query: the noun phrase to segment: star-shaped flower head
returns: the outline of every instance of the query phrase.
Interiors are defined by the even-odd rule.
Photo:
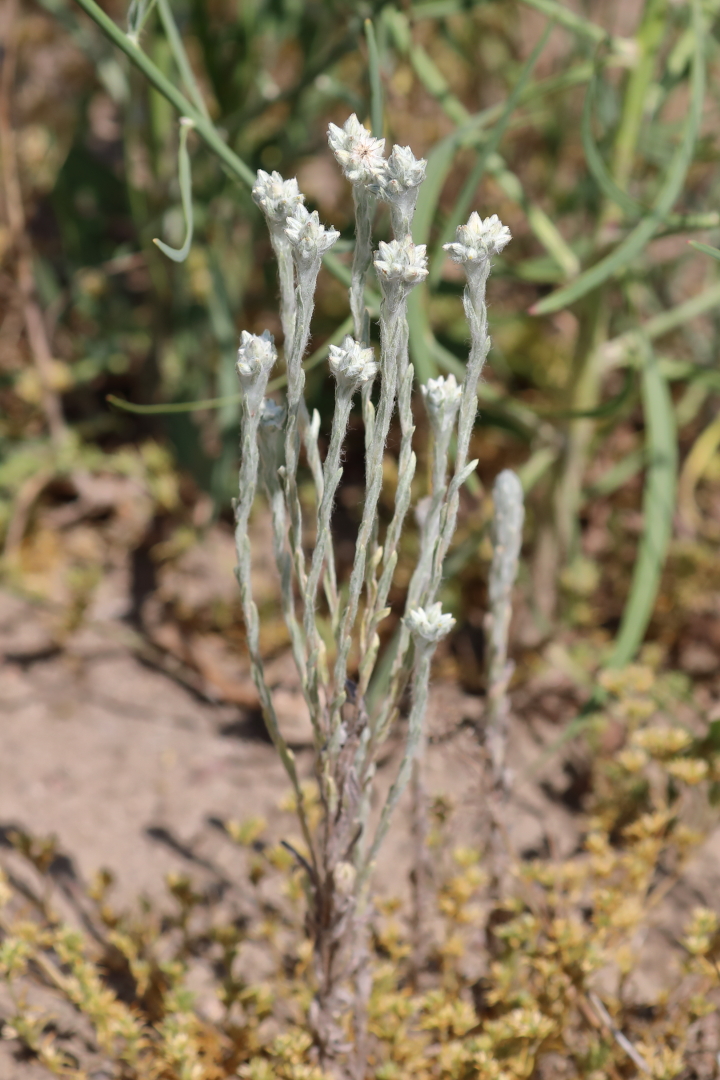
[[[502,251],[512,238],[509,228],[503,225],[496,214],[482,220],[475,210],[466,224],[458,227],[455,242],[443,245],[452,260],[459,263],[484,263],[493,255]]]
[[[365,384],[372,381],[376,376],[378,368],[372,348],[365,348],[358,342],[348,335],[340,346],[331,345],[329,349],[329,363],[330,369],[336,380],[339,388],[353,394]]]
[[[238,352],[236,368],[242,390],[249,396],[260,387],[264,390],[270,371],[274,365],[277,357],[273,336],[266,330],[260,335],[255,335],[243,330],[241,336],[241,342]]]
[[[427,163],[425,159],[416,159],[410,147],[402,147],[398,145],[394,145],[387,161],[386,170],[383,179],[384,197],[398,196],[419,186],[425,178]]]
[[[442,613],[442,606],[439,601],[425,608],[417,608],[410,611],[405,618],[405,623],[417,644],[431,645],[436,644],[449,633],[456,621],[452,615]]]
[[[412,221],[419,192],[419,187],[425,177],[427,162],[423,159],[416,159],[410,147],[394,145],[386,164],[385,170],[368,187],[371,192],[390,205],[393,232],[396,237],[401,237],[411,232]]]
[[[331,227],[325,227],[320,223],[317,211],[310,212],[301,204],[295,207],[292,215],[287,218],[285,226],[285,232],[289,240],[296,258],[301,263],[308,263],[321,259],[323,254],[336,242],[340,235],[338,231]]]
[[[450,374],[446,377],[441,376],[436,379],[431,379],[420,388],[432,427],[439,434],[444,434],[451,429],[462,398],[462,389],[458,384],[454,375]]]
[[[286,181],[276,170],[270,174],[260,169],[257,174],[257,178],[252,190],[252,198],[261,209],[271,224],[280,225],[284,224],[286,218],[292,214],[296,208],[304,203],[304,196],[300,193],[297,180],[293,178]]]
[[[411,287],[424,280],[428,276],[426,249],[426,245],[414,245],[409,235],[400,241],[394,240],[388,243],[380,242],[374,261],[374,265],[381,283],[402,283]]]
[[[385,140],[373,137],[370,131],[361,124],[356,115],[352,114],[341,128],[331,123],[328,129],[328,142],[347,179],[354,184],[367,184],[377,180],[385,170],[384,148]]]

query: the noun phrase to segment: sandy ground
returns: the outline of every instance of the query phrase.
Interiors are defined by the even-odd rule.
[[[276,835],[293,840],[293,821],[279,807],[289,784],[252,706],[252,686],[240,660],[234,677],[225,651],[222,677],[211,663],[202,677],[137,635],[119,598],[123,591],[118,582],[100,597],[78,630],[58,640],[56,610],[0,591],[0,841],[13,826],[37,835],[56,835],[68,877],[86,883],[101,866],[115,873],[114,903],[131,907],[141,894],[158,901],[165,893],[165,875],[180,871],[205,884],[238,885],[237,853],[216,821],[262,815]],[[569,679],[551,668],[518,700],[512,724],[511,763],[519,779],[506,820],[515,850],[524,855],[546,850],[550,837],[554,853],[569,854],[579,841],[579,816],[572,800],[572,745],[536,774],[528,771],[574,709]],[[429,793],[449,796],[454,804],[453,840],[477,843],[482,830],[482,755],[475,729],[482,722],[483,698],[466,694],[451,683],[439,681],[432,688],[426,780]],[[679,916],[720,888],[720,832],[715,831],[681,882],[669,895],[646,942],[647,963],[637,974],[639,992],[652,994],[664,982],[671,963],[672,929]],[[312,762],[307,721],[289,657],[281,652],[267,669],[275,689],[281,723],[296,753],[301,774],[309,777]],[[407,799],[402,805],[378,866],[378,889],[395,894],[406,892],[412,847]],[[0,1043],[0,1080],[31,1080],[45,1075],[33,1062],[16,1059],[12,1043]],[[401,738],[389,745],[379,773],[385,788],[394,776]],[[207,670],[226,688],[213,691]]]

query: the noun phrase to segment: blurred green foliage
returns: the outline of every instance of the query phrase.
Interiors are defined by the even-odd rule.
[[[536,605],[541,618],[553,617],[558,572],[583,556],[582,537],[600,495],[639,504],[638,478],[645,464],[645,534],[616,659],[625,662],[636,651],[652,612],[676,507],[671,494],[684,460],[717,409],[718,264],[686,243],[692,237],[715,244],[720,230],[716,129],[719,2],[652,0],[597,5],[546,0],[437,0],[420,4],[191,0],[160,5],[109,3],[107,10],[124,33],[129,26],[154,70],[192,100],[243,167],[297,175],[310,205],[348,237],[331,273],[322,274],[312,347],[321,346],[347,316],[342,279],[351,237],[351,198],[330,164],[324,136],[328,120],[370,116],[371,79],[364,20],[372,19],[372,45],[384,96],[384,134],[428,157],[428,177],[418,208],[415,240],[428,243],[436,261],[429,282],[412,297],[412,351],[421,380],[443,370],[462,371],[466,342],[455,270],[440,258],[440,245],[472,208],[499,213],[516,237],[497,269],[492,298],[492,373],[482,388],[477,451],[483,483],[507,463],[519,467],[529,498]],[[71,0],[24,0],[6,37],[15,54],[12,119],[37,292],[46,320],[65,417],[79,445],[107,451],[150,436],[168,443],[180,468],[224,511],[236,482],[237,446],[234,358],[239,328],[279,332],[275,272],[263,223],[244,186],[192,132],[189,137],[194,233],[187,261],[173,264],[152,243],[154,237],[179,248],[187,235],[177,174],[178,118],[172,106]],[[1,488],[8,521],[19,489],[12,457],[43,436],[42,390],[21,328],[7,335],[2,360]],[[144,404],[230,398],[220,408],[161,416],[132,416],[107,407],[108,393]],[[478,503],[467,514],[453,566],[458,572],[476,550],[485,515]],[[705,472],[694,469],[684,486],[694,533],[714,540],[718,525],[696,512],[695,495]],[[12,311],[14,239],[10,227],[3,234],[4,304]],[[322,366],[315,366],[308,387],[326,428],[330,404]],[[184,50],[167,34],[173,15]],[[649,426],[644,419],[660,399],[666,403]],[[388,232],[381,215],[376,235]]]

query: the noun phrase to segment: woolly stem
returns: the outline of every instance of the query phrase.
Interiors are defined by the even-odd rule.
[[[412,706],[408,722],[408,732],[404,755],[397,776],[388,793],[372,843],[357,878],[357,894],[363,889],[372,870],[380,848],[388,832],[391,820],[398,803],[407,786],[411,776],[413,763],[421,746],[425,714],[427,706],[431,661],[437,645],[416,640],[415,661],[412,683]]]
[[[304,630],[308,648],[308,679],[310,696],[313,701],[318,701],[318,682],[320,654],[324,651],[317,627],[315,613],[316,594],[326,556],[331,544],[331,519],[334,500],[342,474],[340,463],[343,445],[352,405],[352,392],[338,386],[336,392],[336,406],[332,424],[330,443],[323,468],[323,494],[318,510],[317,535],[305,592]]]
[[[315,873],[317,872],[316,860],[309,827],[304,807],[304,799],[296,769],[294,756],[281,734],[270,691],[266,682],[259,644],[259,621],[257,609],[252,596],[250,543],[248,525],[256,490],[259,464],[258,435],[261,402],[267,381],[266,372],[259,385],[253,388],[253,393],[244,395],[242,406],[241,447],[241,462],[239,478],[239,495],[235,511],[235,543],[237,558],[236,576],[239,585],[253,680],[257,689],[264,720],[269,734],[289,777],[296,796],[299,820]]]
[[[346,698],[345,685],[352,630],[355,622],[365,574],[367,552],[376,518],[383,477],[382,460],[395,402],[397,382],[397,356],[401,338],[400,304],[390,302],[384,297],[380,311],[382,373],[380,398],[373,424],[372,438],[366,452],[366,479],[367,487],[363,513],[357,539],[345,610],[337,636],[337,655],[334,673],[334,696],[330,721],[331,750],[336,753],[340,730],[339,717],[341,708]]]
[[[353,317],[355,340],[365,343],[365,283],[372,256],[372,225],[376,204],[376,200],[363,184],[356,183],[352,186],[355,209],[356,234],[349,294],[351,312]]]

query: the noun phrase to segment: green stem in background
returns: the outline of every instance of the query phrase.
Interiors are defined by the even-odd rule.
[[[633,659],[643,640],[655,605],[672,528],[673,515],[676,503],[678,452],[673,400],[648,341],[642,348],[642,388],[644,420],[646,429],[648,463],[643,498],[643,532],[635,563],[630,593],[624,608],[621,625],[608,666],[615,668],[623,667]]]
[[[255,181],[255,176],[250,168],[225,143],[216,129],[205,117],[163,74],[147,55],[133,42],[99,6],[94,0],[75,0],[79,5],[98,25],[103,31],[129,58],[143,73],[150,82],[176,109],[180,114],[193,120],[198,133],[209,148],[213,150],[232,174],[250,189]]]
[[[554,493],[556,531],[559,557],[570,562],[576,553],[579,540],[578,514],[589,446],[595,430],[595,419],[581,417],[568,422],[565,447]],[[609,311],[603,289],[588,298],[583,310],[576,349],[575,369],[570,395],[570,410],[573,414],[592,412],[598,407],[602,385],[602,370],[598,358],[599,346],[606,340],[609,327]]]
[[[496,151],[506,131],[511,117],[517,106],[534,68],[547,42],[553,23],[549,21],[542,35],[525,64],[518,79],[504,104],[503,110],[488,139],[482,146],[477,159],[446,221],[434,249],[428,280],[428,286],[435,288],[442,275],[444,261],[442,255],[443,246],[454,238],[457,227],[466,220],[489,160]]]
[[[571,10],[556,0],[521,0],[529,7],[536,9],[557,22],[566,29],[596,44],[623,39],[615,39],[601,27]]]
[[[371,97],[371,129],[374,137],[379,138],[383,137],[383,94],[380,70],[380,60],[375,32],[372,20],[368,17],[364,23],[365,32],[368,50],[368,62]]]
[[[236,394],[190,402],[183,402],[143,405],[125,401],[115,395],[110,394],[105,397],[107,402],[120,410],[141,415],[158,415],[199,411],[207,409],[214,409],[240,403],[242,395]],[[306,372],[316,367],[326,358],[329,346],[340,342],[352,330],[352,318],[350,315],[317,350],[303,363],[303,370]],[[270,381],[268,385],[268,391],[272,392],[287,386],[287,375],[283,374]]]
[[[180,134],[178,156],[178,164],[179,184],[186,231],[185,239],[181,248],[177,249],[173,248],[157,238],[153,238],[153,243],[169,258],[175,262],[180,263],[185,261],[190,251],[193,235],[192,181],[187,142],[189,131],[195,126],[192,120],[182,117],[180,121]]]
[[[626,190],[632,173],[638,141],[647,109],[648,93],[652,84],[657,55],[667,27],[667,0],[646,0],[642,21],[636,39],[639,59],[630,73],[623,101],[623,110],[615,141],[612,172],[614,181],[621,190]],[[602,224],[616,220],[617,208],[614,204],[608,203]]]
[[[157,0],[158,9],[163,26],[181,77],[187,91],[196,107],[205,119],[210,123],[210,116],[202,93],[197,83],[173,15],[169,0]]]
[[[655,234],[682,191],[700,129],[705,86],[705,47],[703,37],[703,23],[700,0],[693,0],[692,9],[694,44],[691,78],[691,101],[682,141],[675,154],[664,183],[651,210],[612,252],[593,265],[569,285],[554,292],[529,308],[531,315],[546,315],[558,311],[579,299],[625,269],[642,251]],[[620,132],[624,145],[628,139],[626,128],[637,131],[636,127],[628,121],[626,126],[621,124]],[[627,151],[624,147],[620,158],[623,168]],[[638,108],[634,97],[631,101],[633,108]]]
[[[627,264],[641,252],[680,193],[689,167],[700,125],[704,87],[700,15],[694,3],[693,14],[695,45],[692,73],[692,103],[687,129],[653,209],[615,250],[566,288],[558,291],[534,306],[533,312],[553,311],[593,290],[598,290],[585,305],[579,340],[579,362],[574,376],[569,405],[574,412],[595,410],[600,399],[602,384],[602,365],[599,345],[606,339],[609,326],[609,310],[604,285],[613,272]],[[631,172],[659,47],[664,33],[665,0],[648,0],[638,36],[641,60],[630,76],[615,145],[613,186],[622,192],[627,185]],[[578,514],[582,499],[582,482],[595,426],[593,420],[579,419],[569,423],[563,464],[555,492],[556,528],[560,552],[565,559],[571,559],[576,552],[579,536]],[[600,245],[604,229],[622,216],[623,208],[611,192],[607,194],[596,236],[596,245]],[[589,118],[586,108],[584,122],[587,143]],[[586,94],[592,94],[592,82]]]

